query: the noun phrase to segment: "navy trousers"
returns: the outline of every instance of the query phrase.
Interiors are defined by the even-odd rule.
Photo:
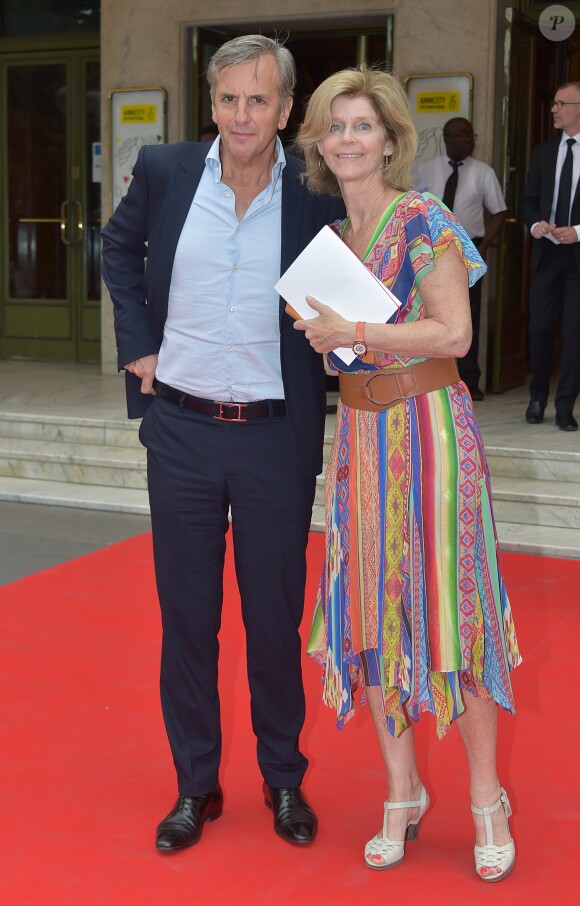
[[[531,274],[529,309],[529,334],[531,369],[530,397],[545,403],[549,396],[553,340],[561,309],[561,356],[559,366],[559,378],[555,396],[555,410],[564,414],[572,412],[580,387],[580,274],[571,247],[557,246],[543,238],[544,247],[539,265]]]
[[[179,792],[188,796],[204,795],[217,785],[222,743],[218,689],[218,636],[221,620],[224,560],[229,507],[231,511],[235,565],[246,635],[246,654],[253,730],[257,738],[257,758],[264,780],[273,787],[299,786],[308,763],[298,746],[305,713],[299,628],[303,613],[307,542],[316,480],[298,473],[286,416],[251,420],[242,424],[220,421],[156,398],[143,419],[139,437],[146,448],[156,579],[162,615],[161,700],[165,724],[177,774]]]

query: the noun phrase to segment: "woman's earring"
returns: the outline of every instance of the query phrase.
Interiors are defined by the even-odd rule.
[[[324,162],[322,157],[319,157],[318,164],[319,170],[322,172],[324,168],[323,169],[323,164]]]

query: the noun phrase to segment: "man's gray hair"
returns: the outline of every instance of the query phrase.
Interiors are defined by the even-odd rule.
[[[278,66],[280,105],[282,110],[288,98],[293,96],[296,79],[296,68],[292,53],[277,40],[260,35],[245,35],[234,38],[222,45],[213,55],[208,66],[207,74],[212,102],[214,101],[214,94],[218,76],[221,70],[231,66],[256,60],[265,55],[273,56]]]

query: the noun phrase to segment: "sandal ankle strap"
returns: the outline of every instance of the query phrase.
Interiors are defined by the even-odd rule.
[[[385,814],[390,809],[413,808],[417,808],[422,809],[424,805],[426,809],[427,799],[428,799],[425,787],[421,784],[420,797],[418,800],[393,802],[387,800],[384,804],[385,808]]]
[[[408,801],[394,802],[386,801],[384,804],[386,810],[392,809],[411,808],[420,808],[421,804],[421,800],[417,800],[415,801]]]
[[[486,836],[486,845],[493,845],[493,832],[491,819],[491,815],[502,806],[503,806],[507,818],[511,817],[512,811],[508,796],[503,786],[500,790],[500,796],[497,801],[490,806],[479,807],[471,804],[471,809],[473,813],[484,816],[484,821]]]

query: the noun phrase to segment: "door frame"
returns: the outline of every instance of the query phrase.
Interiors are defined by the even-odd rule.
[[[8,162],[5,145],[0,142],[0,357],[63,361],[100,362],[100,318],[101,306],[100,291],[95,299],[87,301],[87,238],[75,248],[71,247],[66,256],[66,295],[61,304],[70,311],[68,336],[51,341],[34,335],[34,321],[30,337],[6,336],[6,307],[10,305],[8,257]],[[2,96],[7,97],[7,70],[10,65],[40,65],[61,64],[66,67],[67,90],[66,180],[67,198],[73,197],[73,191],[82,193],[83,211],[87,210],[88,180],[91,175],[88,171],[87,154],[83,154],[87,131],[86,106],[85,100],[87,92],[86,76],[88,63],[100,63],[100,37],[97,33],[78,36],[0,38],[0,71]],[[3,142],[7,142],[7,111],[4,103],[0,125]],[[38,300],[17,299],[15,303],[29,304],[31,310]]]
[[[550,106],[555,88],[567,79],[566,42],[549,42],[541,38],[536,22],[512,7],[506,9],[500,53],[502,70],[500,180],[505,189],[508,216],[498,243],[498,259],[491,353],[491,388],[493,392],[503,392],[526,382],[528,367],[528,313],[530,238],[521,214],[527,173],[533,148],[554,134],[550,122]]]
[[[190,139],[197,140],[199,129],[205,121],[210,120],[209,90],[205,76],[205,63],[201,50],[202,46],[212,46],[216,49],[226,41],[245,34],[258,33],[270,37],[288,35],[287,48],[292,52],[293,41],[310,39],[318,41],[338,37],[352,37],[357,39],[356,59],[344,64],[346,66],[358,65],[367,61],[368,43],[367,38],[385,34],[385,69],[390,72],[393,64],[394,13],[386,11],[379,14],[365,15],[354,25],[339,18],[320,21],[311,16],[300,21],[293,21],[290,33],[287,25],[275,17],[271,20],[263,20],[258,23],[235,20],[217,23],[199,23],[188,27],[189,70],[189,85],[187,134]],[[284,141],[293,139],[288,131],[284,136]],[[295,102],[303,100],[295,94]]]

